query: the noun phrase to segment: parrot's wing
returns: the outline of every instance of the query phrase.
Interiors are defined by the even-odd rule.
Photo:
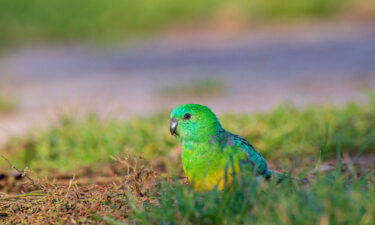
[[[247,159],[256,169],[258,173],[263,175],[267,178],[269,178],[272,174],[269,172],[266,160],[256,151],[252,144],[247,141],[247,140],[240,136],[232,134],[231,133],[229,138],[232,140],[228,143],[232,146],[238,147],[247,157]]]

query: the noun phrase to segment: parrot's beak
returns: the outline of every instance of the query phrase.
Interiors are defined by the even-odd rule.
[[[169,126],[170,130],[170,133],[173,135],[177,135],[177,129],[178,123],[176,119],[174,118],[173,117],[170,121],[170,128]]]

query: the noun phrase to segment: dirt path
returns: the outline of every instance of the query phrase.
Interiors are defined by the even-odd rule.
[[[347,23],[303,26],[292,28],[256,30],[234,35],[219,35],[211,32],[196,34],[169,34],[130,46],[111,46],[101,47],[84,45],[66,46],[34,47],[24,48],[7,54],[0,59],[0,87],[18,100],[18,109],[14,114],[0,116],[0,142],[5,141],[9,135],[14,135],[36,126],[42,126],[63,112],[75,113],[85,111],[94,111],[106,116],[124,116],[145,114],[170,108],[186,102],[195,102],[210,105],[215,111],[222,112],[234,111],[241,112],[265,111],[286,100],[301,106],[313,103],[332,103],[339,104],[352,100],[362,101],[367,99],[362,90],[375,88],[375,25]],[[160,89],[200,79],[200,77],[211,77],[224,83],[225,87],[219,94],[186,96],[160,95]]]

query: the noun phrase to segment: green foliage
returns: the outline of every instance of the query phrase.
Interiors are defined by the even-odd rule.
[[[229,115],[219,116],[224,128],[232,132],[246,137],[267,160],[278,160],[286,164],[299,164],[295,161],[296,157],[306,160],[318,160],[334,156],[338,147],[345,153],[357,155],[365,152],[369,153],[375,149],[375,100],[365,104],[349,103],[343,107],[325,106],[311,106],[302,110],[287,104],[279,107],[267,113],[261,113],[253,115],[244,114],[238,115],[233,114]],[[63,117],[57,125],[46,130],[36,130],[23,138],[16,138],[8,144],[8,152],[15,154],[14,160],[18,161],[21,165],[35,167],[47,166],[64,170],[79,167],[83,165],[92,165],[109,161],[111,155],[118,155],[130,153],[138,153],[152,162],[160,161],[164,162],[167,168],[175,168],[180,164],[178,160],[170,160],[171,151],[178,146],[177,140],[169,134],[168,127],[169,121],[168,112],[163,114],[146,117],[135,118],[124,121],[119,120],[103,121],[92,115],[83,120],[70,117]]]
[[[323,156],[333,156],[339,143],[344,152],[359,154],[375,148],[375,119],[374,102],[370,102],[367,106],[355,103],[349,103],[342,107],[312,105],[302,110],[288,104],[282,105],[270,112],[265,114],[259,114],[252,116],[246,115],[236,116],[234,119],[232,115],[225,115],[222,120],[224,127],[231,131],[234,131],[242,135],[252,142],[260,152],[266,155],[266,158],[279,158],[291,156]]]
[[[157,157],[163,154],[174,146],[173,138],[168,135],[168,130],[163,128],[168,127],[163,125],[168,123],[168,119],[157,116],[149,118],[137,118],[128,122],[122,121],[103,121],[92,115],[82,120],[75,119],[68,117],[62,117],[57,126],[51,128],[45,131],[36,131],[25,138],[15,139],[10,143],[10,150],[17,155],[16,160],[25,165],[34,167],[49,167],[58,168],[62,170],[77,168],[83,165],[92,165],[99,162],[108,162],[111,156],[119,154],[138,153],[142,151],[142,155],[148,158]]]
[[[185,22],[195,23],[213,19],[217,13],[234,8],[239,9],[237,14],[249,21],[292,18],[297,19],[303,17],[319,17],[334,14],[344,7],[348,0],[341,1],[335,0],[255,0],[248,1],[240,0],[208,0],[204,1],[196,0],[187,1],[179,0],[124,0],[120,1],[116,0],[83,0],[79,1],[69,0],[16,0],[12,1],[6,0],[0,0],[0,25],[1,29],[0,44],[21,43],[43,40],[65,41],[81,39],[88,40],[102,40],[127,38],[142,34],[147,34],[160,31],[171,26],[176,26]]]
[[[329,15],[342,9],[348,1],[341,1],[333,0],[329,1],[323,0],[314,0],[310,1],[300,0],[268,0],[265,4],[265,1],[259,0],[254,0],[247,3],[251,6],[252,12],[255,18],[264,19],[282,19],[314,17],[325,17]]]
[[[214,190],[201,193],[194,191],[189,187],[176,183],[173,188],[167,184],[159,191],[160,196],[155,199],[156,204],[145,204],[134,208],[134,220],[140,224],[255,224],[259,225],[274,224],[299,224],[303,225],[326,224],[373,224],[375,212],[375,187],[369,177],[375,177],[373,172],[362,178],[351,180],[348,174],[333,173],[328,175],[318,175],[314,181],[307,185],[302,185],[287,180],[279,184],[252,179],[248,177],[237,182],[222,192]]]

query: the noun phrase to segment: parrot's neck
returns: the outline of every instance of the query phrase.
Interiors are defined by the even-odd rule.
[[[208,127],[202,132],[198,135],[192,136],[194,137],[185,138],[181,138],[180,140],[182,144],[182,148],[188,150],[192,150],[197,149],[198,146],[205,146],[222,145],[222,140],[224,140],[221,136],[226,132],[218,122],[213,128],[209,129]]]

